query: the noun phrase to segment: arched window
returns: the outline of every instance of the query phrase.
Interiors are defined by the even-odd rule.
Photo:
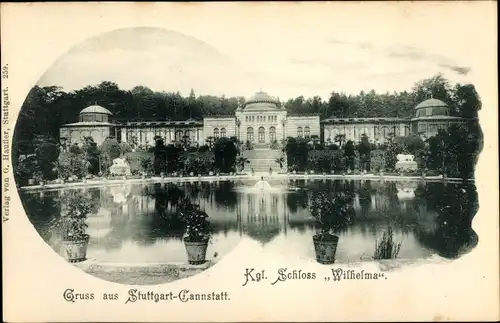
[[[248,127],[247,130],[247,140],[251,142],[255,141],[254,140],[254,131],[252,127]]]
[[[220,133],[221,133],[221,137],[226,137],[226,129],[225,128],[221,128]]]
[[[306,126],[304,129],[304,134],[305,138],[310,138],[310,128]]]
[[[269,130],[269,134],[270,142],[274,142],[276,139],[276,131],[275,127],[270,127]]]
[[[258,132],[258,139],[259,143],[261,143],[265,142],[265,131],[264,127],[259,127]]]
[[[214,138],[219,138],[219,129],[218,128],[214,128]]]
[[[302,127],[298,127],[297,130],[297,137],[301,138],[303,135],[303,131]]]

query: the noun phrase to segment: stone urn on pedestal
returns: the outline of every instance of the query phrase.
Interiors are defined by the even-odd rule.
[[[331,264],[335,262],[336,251],[339,239],[335,232],[345,227],[351,222],[351,218],[354,213],[353,202],[353,198],[352,194],[340,191],[341,192],[315,192],[312,197],[310,210],[320,226],[320,232],[313,236],[313,240],[316,256],[316,261],[321,264]]]

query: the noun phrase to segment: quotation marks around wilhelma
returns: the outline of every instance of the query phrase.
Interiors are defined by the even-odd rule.
[[[343,280],[382,280],[382,279],[386,280],[387,276],[383,273],[377,272],[370,272],[363,270],[345,269],[339,268],[331,269],[331,275],[325,277],[324,281],[332,281],[337,282]]]

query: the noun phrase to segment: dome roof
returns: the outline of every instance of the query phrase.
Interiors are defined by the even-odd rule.
[[[442,101],[440,100],[431,98],[422,102],[415,107],[415,109],[425,108],[434,107],[448,107],[448,105]]]
[[[429,99],[422,102],[415,107],[416,112],[415,115],[416,118],[427,118],[425,119],[434,118],[442,118],[443,116],[450,117],[451,113],[450,109],[448,105],[442,101],[437,99]]]
[[[252,96],[245,102],[244,107],[246,109],[252,110],[273,109],[278,109],[279,107],[279,101],[275,98],[262,91],[258,91],[260,92],[257,92]]]
[[[112,113],[107,109],[101,106],[97,105],[92,105],[88,107],[83,109],[80,113],[80,114],[91,113],[98,113],[112,115]]]
[[[263,102],[266,103],[278,103],[278,100],[264,92],[260,91],[258,92],[257,92],[246,101],[246,104],[255,103],[259,103]]]

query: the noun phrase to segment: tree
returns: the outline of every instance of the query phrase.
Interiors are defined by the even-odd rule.
[[[112,160],[117,158],[121,156],[122,154],[122,148],[121,146],[116,139],[112,138],[106,138],[102,144],[101,147],[101,154],[105,154],[109,156]]]
[[[361,141],[359,145],[358,144],[358,149],[360,158],[361,170],[363,170],[370,171],[371,153],[371,145],[368,138],[364,133],[361,137]]]
[[[164,144],[163,139],[161,138],[156,138],[154,150],[154,154],[153,167],[154,173],[158,175],[162,172],[166,172],[167,170],[167,158],[169,150],[167,148]],[[170,168],[169,171],[173,171]]]
[[[238,151],[235,141],[229,138],[222,137],[216,140],[213,151],[214,151],[215,166],[219,169],[220,172],[224,173],[228,173],[234,171],[234,168]]]
[[[287,139],[287,142],[285,147],[285,151],[287,155],[288,166],[294,168],[295,168],[299,171],[303,171],[306,169],[308,160],[308,155],[310,148],[306,139],[302,138],[295,138],[291,137]]]
[[[344,155],[346,159],[347,169],[352,170],[354,170],[354,166],[355,152],[354,143],[350,140],[345,144],[344,149]]]
[[[238,166],[239,170],[239,171],[243,171],[245,167],[246,164],[250,163],[250,160],[242,156],[239,156],[236,161],[236,165]]]
[[[89,162],[89,172],[94,175],[97,175],[100,171],[101,165],[99,164],[101,160],[101,153],[97,145],[94,141],[92,137],[84,137],[84,142],[82,146],[82,150],[85,155],[85,159]]]
[[[462,117],[467,118],[473,119],[478,117],[478,112],[481,108],[482,104],[479,96],[475,89],[474,85],[470,84],[463,85],[457,84],[455,88],[454,99],[457,104],[457,115]]]

